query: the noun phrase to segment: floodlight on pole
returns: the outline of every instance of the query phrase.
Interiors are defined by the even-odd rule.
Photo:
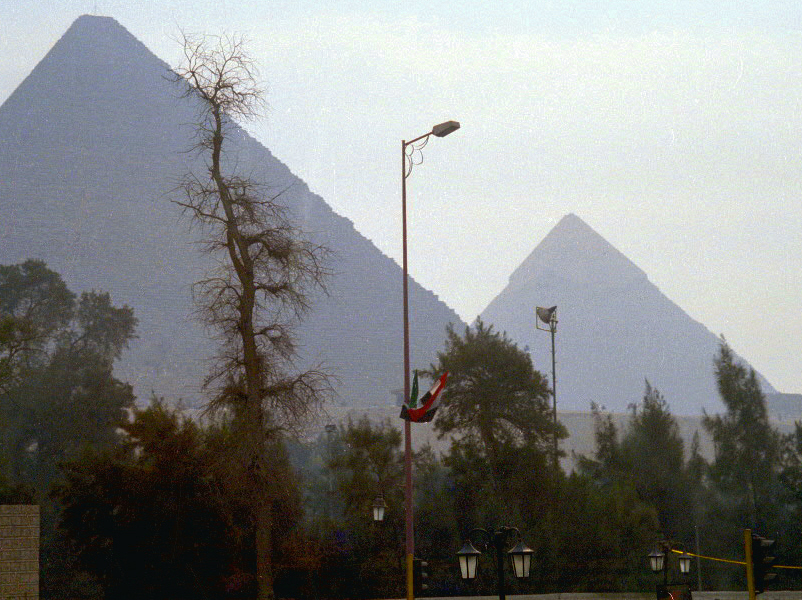
[[[536,307],[536,329],[544,331],[549,331],[551,335],[552,375],[553,425],[553,460],[555,471],[558,466],[558,460],[559,450],[557,432],[558,428],[557,415],[556,372],[556,363],[555,336],[557,328],[557,305],[548,308],[540,307]],[[541,328],[540,321],[545,325]]]
[[[402,256],[403,278],[403,319],[404,341],[404,401],[410,401],[410,355],[409,322],[407,228],[406,207],[406,182],[415,164],[422,164],[422,151],[431,136],[444,137],[460,128],[459,122],[447,121],[434,126],[431,131],[408,141],[402,139]],[[404,426],[405,501],[405,542],[406,564],[406,600],[414,600],[414,535],[412,497],[413,493],[412,478],[412,459],[411,422],[405,419]]]

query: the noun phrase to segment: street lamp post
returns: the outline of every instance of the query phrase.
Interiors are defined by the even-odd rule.
[[[426,144],[431,136],[444,137],[460,128],[460,124],[455,121],[448,121],[434,126],[430,132],[408,141],[402,140],[402,231],[403,253],[403,318],[404,340],[404,401],[410,401],[410,351],[409,328],[408,284],[407,231],[406,204],[406,182],[415,164],[415,158]],[[405,490],[405,509],[406,595],[407,600],[414,600],[413,574],[414,552],[414,538],[412,496],[412,465],[411,422],[406,420],[404,426]]]
[[[692,557],[686,552],[675,549],[673,543],[666,541],[659,541],[656,547],[648,556],[651,570],[655,573],[662,573],[663,577],[663,590],[669,585],[668,578],[670,567],[669,555],[678,554],[677,561],[680,573],[685,576],[690,572]],[[658,586],[657,595],[660,599],[660,586]]]
[[[482,528],[473,529],[468,535],[468,539],[457,554],[459,559],[461,574],[463,579],[474,579],[476,576],[479,556],[484,552],[493,548],[495,552],[497,576],[497,589],[499,600],[505,600],[506,596],[505,585],[504,552],[509,543],[517,538],[518,543],[506,552],[512,564],[514,574],[518,578],[525,578],[529,576],[532,555],[535,553],[523,543],[518,529],[502,526],[492,533]]]

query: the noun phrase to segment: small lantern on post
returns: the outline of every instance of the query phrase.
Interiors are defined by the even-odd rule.
[[[460,551],[457,553],[462,577],[464,579],[474,579],[476,576],[478,561],[481,552],[475,548],[470,541],[466,541]]]
[[[519,541],[517,545],[508,552],[513,568],[515,576],[520,579],[529,577],[532,557],[534,551],[530,548]]]
[[[372,507],[373,519],[375,522],[379,522],[383,521],[385,512],[387,505],[385,500],[382,495],[378,495],[374,500]]]
[[[648,557],[649,558],[651,570],[655,573],[659,573],[664,570],[665,558],[665,554],[657,548],[651,552]]]
[[[687,552],[683,552],[678,559],[680,571],[683,575],[690,573],[692,558]]]

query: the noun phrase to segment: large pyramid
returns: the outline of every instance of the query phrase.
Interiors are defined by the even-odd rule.
[[[192,318],[191,286],[205,268],[193,234],[168,195],[189,162],[194,106],[168,78],[168,67],[112,18],[80,16],[0,109],[0,265],[39,257],[63,275],[72,290],[101,289],[110,291],[115,302],[132,305],[140,321],[137,339],[122,361],[120,376],[133,383],[140,400],[154,393],[193,404],[203,400],[200,388],[214,345],[209,336]],[[241,169],[275,187],[296,214],[301,226],[334,251],[329,297],[318,298],[299,335],[305,365],[322,364],[338,377],[339,402],[353,407],[389,403],[391,391],[402,386],[401,269],[354,229],[350,221],[336,214],[268,150],[239,129],[234,134],[233,158]],[[446,323],[460,321],[456,314],[433,294],[413,282],[410,287],[413,364],[427,365],[444,343]]]
[[[675,415],[698,415],[703,410],[718,411],[722,406],[717,394],[713,371],[713,359],[719,347],[719,338],[688,315],[649,281],[647,275],[577,216],[570,213],[560,221],[509,278],[508,286],[482,311],[481,318],[509,335],[522,346],[528,346],[536,367],[551,377],[550,333],[536,330],[534,307],[556,305],[559,322],[556,337],[558,410],[587,410],[594,401],[613,412],[625,412],[629,404],[641,400],[646,379],[663,393]],[[775,391],[765,380],[761,379],[766,392]]]

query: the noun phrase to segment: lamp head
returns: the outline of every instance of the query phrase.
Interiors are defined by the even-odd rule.
[[[382,495],[378,495],[375,499],[372,506],[373,517],[374,521],[378,522],[383,521],[386,507],[387,505],[385,500]]]
[[[456,121],[448,121],[434,126],[432,130],[432,134],[437,137],[444,137],[455,131],[460,128],[460,123]]]
[[[652,571],[656,573],[662,572],[664,567],[665,555],[660,549],[655,549],[648,557],[650,561],[650,566]]]
[[[529,577],[531,562],[534,551],[520,541],[517,545],[508,552],[510,558],[513,566],[514,573],[517,578],[524,578]]]
[[[479,556],[482,555],[480,551],[476,549],[470,541],[466,541],[461,549],[457,554],[459,560],[461,575],[463,579],[474,579],[476,576],[477,565]]]
[[[685,552],[683,552],[678,559],[681,574],[686,574],[690,572],[691,565],[692,559],[690,555]]]
[[[544,324],[551,325],[553,320],[556,320],[555,317],[557,307],[556,305],[549,308],[539,307],[536,308],[536,312],[537,316]]]

